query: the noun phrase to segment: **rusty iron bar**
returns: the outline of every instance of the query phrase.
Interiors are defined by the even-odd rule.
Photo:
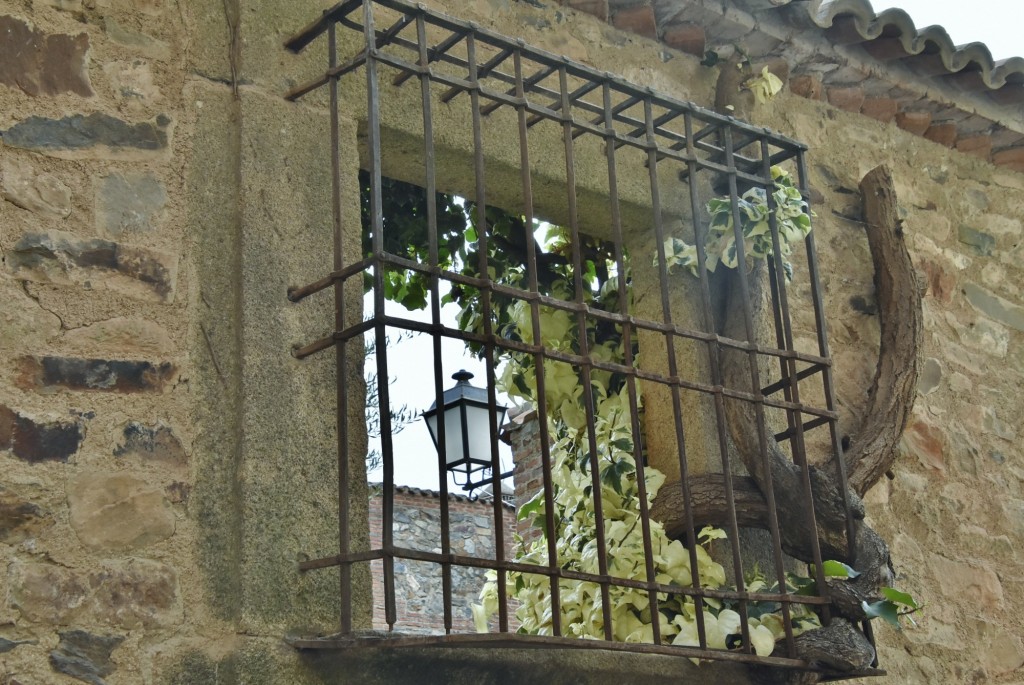
[[[439,263],[436,188],[436,177],[430,73],[424,73],[420,75],[423,128],[425,183],[424,187],[427,215],[429,265],[437,270]],[[436,436],[441,545],[442,554],[451,555],[450,516],[448,481],[446,475],[447,441],[445,420],[439,420],[436,425]],[[444,406],[443,393],[444,377],[442,359],[442,337],[435,334],[432,338],[432,358],[435,406],[442,412]],[[442,566],[443,621],[445,633],[451,633],[453,625],[452,590],[452,564],[445,561]],[[440,279],[436,273],[431,273],[429,281],[431,321],[434,326],[441,326],[441,304]],[[425,66],[430,62],[427,48],[426,21],[422,12],[416,15],[416,30],[420,64]]]
[[[349,516],[350,512],[348,495],[350,479],[348,415],[348,393],[344,381],[348,369],[347,340],[336,341],[335,385],[337,406],[336,425],[337,434],[338,502],[339,550],[346,555],[350,549],[351,535]],[[331,115],[330,130],[332,188],[333,268],[336,274],[344,269],[342,202],[342,179],[340,167],[340,139],[338,77],[333,77],[330,82],[329,94]],[[351,564],[342,564],[339,571],[339,585],[340,599],[339,628],[342,634],[349,634],[352,629]],[[334,286],[335,330],[346,330],[344,279],[332,279]],[[333,68],[337,63],[337,45],[335,24],[331,23],[328,30],[328,61]]]
[[[837,481],[842,494],[846,527],[848,560],[850,564],[856,564],[856,533],[842,444],[838,430],[838,420],[831,420],[829,424],[833,458],[835,462]],[[829,357],[829,350],[827,324],[824,314],[823,294],[821,290],[813,229],[808,235],[805,241],[809,278],[817,335],[819,354]],[[823,369],[822,380],[827,410],[834,411],[836,404],[835,389],[831,364]],[[808,197],[808,181],[805,156],[801,153],[797,157],[798,185],[803,196]],[[873,644],[875,644],[869,627],[864,633]]]

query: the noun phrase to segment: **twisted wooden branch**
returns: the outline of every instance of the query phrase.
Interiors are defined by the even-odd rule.
[[[731,399],[726,404],[731,442],[751,476],[734,478],[734,499],[740,527],[768,528],[768,512],[763,493],[773,488],[782,546],[789,555],[807,562],[814,561],[810,541],[818,538],[822,557],[845,560],[863,573],[855,580],[830,583],[830,595],[838,613],[853,621],[865,618],[860,602],[877,598],[879,588],[892,580],[888,549],[881,537],[863,523],[864,510],[860,497],[895,463],[899,438],[908,420],[915,396],[922,331],[921,299],[909,253],[904,245],[891,173],[884,165],[873,170],[861,181],[867,236],[873,260],[881,329],[881,344],[877,368],[869,394],[868,410],[845,458],[850,489],[845,495],[856,522],[848,527],[843,492],[832,476],[812,467],[808,470],[816,522],[813,528],[806,513],[806,503],[793,494],[805,491],[802,472],[768,435],[767,459],[758,438],[756,405]],[[848,634],[861,634],[840,618],[837,627],[808,639],[800,651],[809,659],[821,660],[826,653],[832,656],[831,668],[859,668],[873,659],[873,653],[864,638],[849,638]],[[690,479],[691,506],[696,524],[723,525],[727,512],[722,475],[705,475]],[[684,527],[681,486],[663,486],[652,510],[670,533],[680,533]],[[734,351],[723,353],[723,373],[727,386],[753,392],[747,353]],[[767,314],[763,275],[748,279],[756,321]],[[744,321],[735,315],[743,309],[733,305],[725,333],[731,337],[745,338]],[[848,530],[855,536],[850,545]]]

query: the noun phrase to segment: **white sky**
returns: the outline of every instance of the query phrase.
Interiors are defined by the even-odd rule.
[[[872,0],[871,5],[877,13],[890,8],[900,8],[907,12],[918,29],[933,25],[940,25],[949,33],[955,44],[963,44],[977,41],[985,43],[990,50],[994,59],[1001,60],[1016,56],[1024,56],[1024,46],[1019,21],[1024,4],[1021,0]]]
[[[1024,42],[1017,22],[1024,0],[898,0],[894,2],[875,0],[871,4],[877,13],[894,6],[900,8],[909,14],[918,29],[937,24],[945,28],[957,45],[977,41],[986,43],[995,60],[1024,55]],[[405,404],[419,413],[428,408],[434,399],[432,347],[428,336],[419,336],[394,346],[389,351],[389,374],[394,381],[391,388],[393,404]],[[396,483],[437,490],[436,454],[424,421],[420,418],[394,437]],[[445,390],[453,385],[451,375],[463,367],[475,374],[473,385],[484,386],[486,377],[483,363],[464,352],[452,341],[446,341],[443,357]],[[389,313],[429,320],[429,311],[406,314],[402,308],[389,303]],[[450,304],[442,314],[446,322],[453,327],[457,308]],[[506,467],[511,464],[510,449],[502,443],[501,454]],[[380,480],[382,473],[378,470],[368,474],[371,481]],[[368,314],[372,309],[372,300],[365,303]]]

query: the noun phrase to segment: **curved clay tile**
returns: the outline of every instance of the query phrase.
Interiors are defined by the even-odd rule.
[[[867,52],[883,54],[889,58],[895,58],[893,40],[897,40],[906,54],[907,64],[916,70],[919,66],[924,76],[936,76],[958,73],[973,64],[981,83],[991,90],[998,90],[1007,84],[1024,82],[1024,58],[1016,57],[995,62],[986,44],[977,41],[957,46],[942,26],[930,26],[918,29],[909,15],[902,9],[892,8],[876,14],[868,0],[813,0],[808,9],[811,19],[838,44],[860,44]],[[881,42],[877,49],[870,47],[876,40]],[[926,56],[920,60],[910,59],[917,56]]]

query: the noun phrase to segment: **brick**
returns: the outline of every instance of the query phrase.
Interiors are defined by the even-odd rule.
[[[889,98],[866,98],[860,112],[864,115],[882,122],[887,123],[894,119],[898,110],[898,104],[896,100]]]
[[[131,393],[160,392],[176,372],[176,366],[169,362],[154,364],[148,361],[93,359],[51,356],[22,356],[18,361],[18,385],[24,389],[46,391],[61,390]]]
[[[703,57],[706,51],[706,35],[703,27],[696,24],[680,24],[667,27],[662,37],[663,42],[673,48],[692,55]]]
[[[657,39],[657,26],[653,8],[649,6],[638,6],[617,10],[612,18],[612,23],[616,28],[653,39]]]
[[[923,136],[931,124],[932,117],[931,113],[927,112],[904,111],[897,114],[895,119],[897,126],[902,129],[914,134]]]
[[[829,103],[838,108],[848,111],[859,113],[865,101],[865,97],[863,89],[859,87],[829,87],[827,90],[827,98]]]
[[[39,463],[48,461],[67,462],[78,450],[85,436],[84,427],[78,422],[52,421],[48,422],[38,421],[23,415],[4,405],[0,405],[0,450],[10,450],[14,457],[30,463]]]
[[[31,96],[55,95],[63,93],[71,93],[85,97],[92,96],[93,92],[88,78],[87,57],[89,46],[89,36],[85,32],[73,36],[66,34],[46,34],[11,16],[0,16],[0,69],[0,84],[19,89]]]
[[[597,17],[604,21],[608,21],[609,13],[607,0],[568,0],[566,4],[570,7],[574,9]]]
[[[998,166],[1005,167],[1017,171],[1024,172],[1024,147],[1017,147],[998,151],[992,155],[992,162]]]
[[[977,157],[984,160],[990,159],[992,148],[992,140],[990,135],[977,135],[959,139],[956,143],[956,149],[965,154]]]
[[[924,138],[948,147],[953,147],[957,138],[957,131],[955,123],[939,123],[930,125],[924,133]]]
[[[809,74],[803,74],[792,77],[790,81],[790,89],[794,94],[808,99],[819,100],[823,100],[823,86],[821,80],[816,76]]]

